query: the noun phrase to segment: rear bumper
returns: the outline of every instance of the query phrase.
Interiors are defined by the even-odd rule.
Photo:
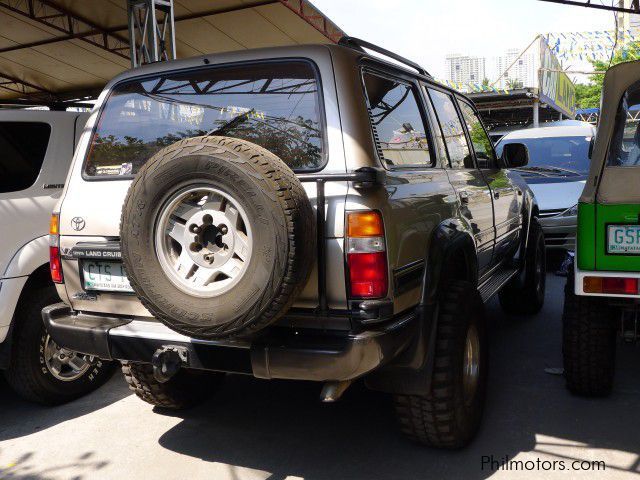
[[[585,296],[593,296],[613,298],[629,299],[640,300],[640,294],[634,295],[628,295],[591,293],[586,293],[584,290],[584,281],[585,277],[613,277],[636,278],[640,280],[640,272],[614,271],[604,271],[596,270],[592,271],[588,270],[580,270],[576,263],[574,267],[575,281],[575,289],[574,291],[576,295]]]
[[[261,378],[271,378],[324,381],[339,381],[357,378],[387,363],[405,350],[417,333],[417,321],[412,313],[395,319],[384,329],[370,330],[358,334],[334,332],[310,332],[285,328],[271,328],[261,337],[250,342],[241,340],[205,341],[191,338],[178,334],[160,323],[127,318],[92,315],[72,311],[67,305],[60,303],[45,308],[42,313],[45,324],[51,337],[61,346],[107,360],[115,360],[150,363],[153,355],[158,349],[168,346],[184,347],[188,352],[186,367],[190,368],[246,374]]]

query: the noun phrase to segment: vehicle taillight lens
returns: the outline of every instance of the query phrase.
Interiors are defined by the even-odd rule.
[[[349,272],[349,286],[351,298],[378,298],[387,296],[388,284],[388,271],[383,223],[380,213],[375,211],[349,213],[347,219],[347,264]]]
[[[586,276],[583,281],[584,293],[601,293],[608,294],[631,295],[639,295],[639,287],[638,278],[616,277],[596,277]]]
[[[59,214],[54,213],[51,217],[50,223],[49,238],[50,268],[51,277],[54,283],[63,283],[63,277],[60,252],[59,243]]]

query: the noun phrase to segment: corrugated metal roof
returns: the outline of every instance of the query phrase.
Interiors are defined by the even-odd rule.
[[[130,67],[128,39],[126,0],[0,0],[0,99],[38,99],[49,100],[74,98],[100,90],[109,79]],[[176,48],[178,58],[242,49],[300,44],[337,42],[344,33],[338,27],[306,0],[174,0]]]

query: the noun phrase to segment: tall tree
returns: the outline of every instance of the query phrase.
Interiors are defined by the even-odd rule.
[[[601,74],[594,74],[589,76],[589,84],[576,84],[576,102],[578,108],[596,108],[600,106],[600,99],[602,87],[605,75]],[[625,62],[640,59],[640,42],[636,41],[628,44],[616,50],[610,62],[608,61],[594,60],[590,62],[593,66],[595,72],[605,72],[609,67]]]

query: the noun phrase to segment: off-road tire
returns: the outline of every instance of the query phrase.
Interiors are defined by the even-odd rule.
[[[546,281],[546,256],[543,230],[537,219],[532,216],[526,255],[525,276],[523,285],[518,283],[519,278],[515,278],[499,292],[499,299],[502,309],[507,313],[519,315],[535,315],[541,310],[544,304]]]
[[[36,288],[23,294],[14,317],[10,363],[8,368],[4,373],[9,384],[17,394],[27,400],[46,405],[56,405],[74,400],[98,388],[110,378],[114,370],[115,364],[97,359],[82,376],[75,380],[63,381],[54,377],[47,367],[43,356],[46,339],[48,335],[42,319],[41,312],[43,308],[60,301],[54,286]]]
[[[402,432],[414,441],[433,447],[451,449],[461,448],[472,440],[480,425],[483,411],[488,371],[488,347],[482,301],[476,289],[468,281],[454,281],[444,288],[439,306],[432,377],[429,395],[413,395],[394,394],[395,410]],[[467,332],[471,324],[476,326],[480,341],[480,367],[477,388],[471,400],[465,403],[462,382],[462,368]]]
[[[308,279],[316,253],[315,217],[308,198],[299,180],[287,165],[269,151],[249,142],[225,137],[205,136],[185,139],[161,150],[144,165],[129,189],[121,216],[122,259],[133,289],[144,305],[154,316],[174,330],[194,338],[209,339],[249,335],[276,321],[293,303]],[[194,184],[210,186],[230,193],[240,200],[254,228],[254,249],[245,274],[231,290],[215,297],[199,298],[182,291],[172,284],[163,270],[154,249],[154,222],[166,198],[173,192]]]
[[[607,304],[607,299],[603,297],[580,296],[575,294],[573,265],[571,265],[565,288],[565,298],[563,312],[563,331],[562,344],[564,367],[564,373],[567,387],[572,393],[583,396],[598,397],[609,395],[612,390],[615,368],[616,337],[615,320],[614,315],[617,310]]]
[[[163,409],[178,410],[191,407],[209,398],[220,386],[224,377],[223,373],[208,372],[182,369],[173,377],[164,383],[158,382],[153,374],[153,368],[150,364],[122,362],[122,371],[130,389],[143,401]]]

